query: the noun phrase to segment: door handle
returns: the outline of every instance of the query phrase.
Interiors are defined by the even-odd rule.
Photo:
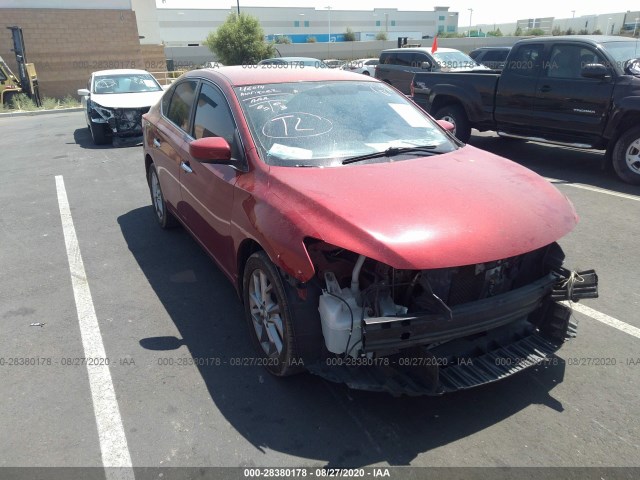
[[[193,171],[189,165],[189,163],[187,162],[182,161],[180,164],[181,169],[187,173],[192,173]]]
[[[540,87],[540,92],[547,93],[545,92],[550,92],[552,90],[551,86],[547,85]]]
[[[155,148],[160,148],[161,146],[161,142],[156,138],[153,139],[153,144]]]

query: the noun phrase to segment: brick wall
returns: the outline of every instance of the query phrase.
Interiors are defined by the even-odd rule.
[[[34,63],[38,74],[41,96],[61,98],[67,95],[76,95],[77,88],[84,88],[91,73],[96,70],[116,68],[136,68],[145,69],[145,61],[139,41],[135,13],[130,10],[78,10],[46,9],[11,9],[1,8],[0,13],[0,54],[17,75],[17,69],[10,30],[4,27],[17,25],[22,28],[28,62]],[[156,49],[148,48],[150,61],[158,61]]]
[[[141,45],[141,52],[144,64],[143,68],[148,71],[153,73],[160,72],[166,72],[166,59],[163,45]]]

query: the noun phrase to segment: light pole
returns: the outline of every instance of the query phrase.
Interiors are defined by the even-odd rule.
[[[470,11],[470,15],[469,32],[468,37],[471,37],[471,33],[472,21],[473,8],[469,8],[468,10]]]
[[[640,18],[635,18],[635,23],[633,37],[637,36],[636,35],[637,28],[638,26],[638,22],[640,19]]]
[[[577,11],[573,10],[572,11],[572,18],[575,18],[575,12]]]
[[[240,15],[240,13],[239,0],[237,0],[237,13],[239,17]]]

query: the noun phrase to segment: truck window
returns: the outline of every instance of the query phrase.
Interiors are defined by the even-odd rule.
[[[398,52],[394,63],[397,65],[407,66],[411,66],[412,59],[413,57],[413,53],[411,52]]]
[[[557,45],[552,48],[549,62],[546,66],[546,73],[548,77],[553,78],[574,78],[572,79],[582,78],[581,73],[582,68],[587,64],[600,63],[604,63],[602,59],[591,49],[575,45]]]
[[[432,63],[428,56],[426,54],[420,53],[415,53],[412,60],[411,66],[419,68],[421,67],[423,62],[427,62]]]
[[[539,66],[540,59],[542,54],[543,45],[539,44],[540,45],[523,45],[513,52],[505,66],[505,71],[508,70],[514,74],[525,76],[532,76]]]
[[[395,53],[393,52],[389,52],[385,53],[383,52],[380,57],[380,64],[393,64],[394,62]]]

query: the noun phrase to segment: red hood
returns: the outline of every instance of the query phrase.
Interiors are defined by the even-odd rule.
[[[572,204],[551,184],[535,173],[513,162],[469,146],[448,154],[405,160],[392,163],[362,164],[331,168],[270,167],[271,191],[297,212],[307,225],[306,235],[375,259],[399,269],[429,269],[481,263],[525,253],[557,240],[572,230],[578,221]]]

